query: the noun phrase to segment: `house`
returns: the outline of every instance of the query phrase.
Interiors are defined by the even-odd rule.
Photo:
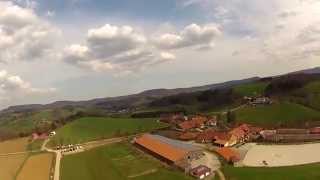
[[[256,97],[258,98],[253,98],[249,100],[249,104],[254,105],[254,106],[257,105],[265,105],[272,104],[272,100],[268,97]]]
[[[228,146],[232,146],[236,144],[245,142],[245,141],[249,140],[250,129],[249,125],[245,124],[243,124],[231,130],[229,133],[231,136],[229,140]]]
[[[196,142],[201,143],[211,143],[217,140],[221,140],[222,139],[226,140],[226,139],[228,140],[230,138],[228,134],[224,132],[222,132],[216,131],[212,129],[208,129],[198,135],[196,139]]]
[[[190,164],[193,160],[198,159],[204,155],[202,149],[186,143],[180,141],[167,138],[162,136],[149,134],[145,134],[135,139],[135,144],[143,150],[149,153],[155,157],[169,164],[180,168],[187,172],[191,169],[191,164]]]
[[[202,165],[200,165],[195,168],[191,169],[189,173],[190,173],[190,175],[194,177],[199,179],[203,179],[208,176],[210,176],[211,172],[211,169],[209,167]]]
[[[310,131],[311,134],[320,134],[320,127],[313,127],[315,128],[311,128]]]
[[[223,147],[218,149],[215,151],[229,163],[234,163],[240,161],[240,154],[235,150],[231,148],[225,147]]]
[[[211,116],[213,117],[208,117],[208,119],[205,124],[208,126],[217,126],[217,116]]]
[[[44,140],[48,138],[48,135],[45,133],[40,134],[36,133],[32,133],[32,140]]]
[[[190,117],[189,116],[188,120],[187,120],[183,122],[178,124],[177,127],[179,130],[183,131],[187,131],[192,129],[199,128],[201,129],[205,127],[205,123],[207,122],[207,117],[198,115]]]

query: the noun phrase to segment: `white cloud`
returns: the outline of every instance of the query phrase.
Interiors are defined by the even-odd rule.
[[[131,26],[115,26],[107,24],[102,27],[88,30],[86,41],[85,45],[75,44],[65,48],[64,55],[64,61],[70,64],[87,69],[100,72],[104,72],[107,71],[112,72],[116,75],[131,74],[128,72],[136,72],[148,67],[170,60],[175,60],[175,55],[168,52],[163,52],[155,47],[153,45],[145,34],[137,31]]]
[[[0,97],[6,97],[2,99],[0,99],[0,106],[3,106],[7,104],[11,104],[22,99],[26,97],[26,96],[31,97],[47,96],[51,95],[56,92],[56,88],[45,88],[47,89],[37,88],[33,87],[29,82],[25,81],[20,77],[16,75],[9,74],[6,70],[0,70]]]
[[[211,47],[215,38],[221,35],[222,33],[218,25],[213,24],[203,25],[205,26],[200,26],[196,24],[192,24],[187,26],[179,33],[174,33],[176,34],[170,33],[164,34],[154,38],[154,42],[157,47],[161,49],[180,49],[188,47],[195,47],[199,48],[204,47]]]
[[[29,61],[43,58],[52,53],[54,45],[55,40],[59,33],[59,30],[52,26],[48,23],[42,20],[36,15],[32,9],[23,8],[10,2],[0,2],[0,40],[2,40],[0,43],[0,62],[21,61]]]

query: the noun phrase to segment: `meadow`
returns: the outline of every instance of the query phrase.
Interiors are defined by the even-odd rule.
[[[320,178],[320,164],[311,164],[307,165],[298,166],[278,167],[266,168],[244,167],[238,167],[228,166],[230,165],[223,166],[222,170],[227,180],[319,180]]]
[[[297,104],[286,102],[280,103],[275,103],[271,105],[260,106],[254,107],[248,106],[240,109],[236,111],[236,116],[237,122],[254,124],[264,126],[279,126],[283,125],[290,126],[298,126],[303,125],[306,121],[319,120],[320,118],[320,112],[310,108]]]
[[[242,95],[243,96],[252,96],[263,95],[264,93],[264,91],[268,84],[267,82],[254,82],[256,83],[252,83],[240,85],[234,87],[234,91],[238,94]]]
[[[49,145],[60,144],[81,143],[99,139],[116,137],[134,134],[144,132],[150,131],[156,129],[167,127],[169,125],[159,122],[154,119],[145,119],[123,118],[112,118],[90,117],[85,117],[76,120],[68,124],[57,130],[57,135],[51,140]]]
[[[165,167],[157,160],[138,151],[128,143],[124,142],[97,148],[82,153],[66,156],[62,159],[61,176],[61,180],[68,180],[72,179],[83,180],[112,179],[123,180],[127,179],[138,180],[145,180],[149,179],[158,180],[186,180],[193,179],[176,170],[171,170]]]

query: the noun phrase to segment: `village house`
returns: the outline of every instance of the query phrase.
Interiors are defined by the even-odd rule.
[[[188,173],[191,169],[191,161],[201,158],[204,154],[201,148],[176,140],[170,139],[162,136],[149,134],[145,134],[135,139],[135,144],[143,150],[149,153],[155,157],[170,165],[177,167]]]
[[[240,161],[240,154],[235,150],[231,148],[225,147],[223,147],[218,149],[215,151],[229,163],[235,163],[239,161]]]
[[[37,133],[32,133],[32,140],[44,140],[48,138],[48,135],[45,133],[39,133],[41,134]]]
[[[197,129],[199,132],[200,130],[198,129],[203,129],[207,127],[217,126],[217,120],[216,116],[209,117],[200,115],[194,115],[196,116],[191,116],[185,121],[178,124],[177,125],[177,129],[184,132],[187,131],[194,129]]]
[[[190,175],[196,178],[201,179],[205,179],[203,178],[207,177],[211,175],[211,169],[208,167],[203,165],[199,165],[199,166],[190,170]]]

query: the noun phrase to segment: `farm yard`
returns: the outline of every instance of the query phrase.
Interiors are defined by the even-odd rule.
[[[122,136],[138,133],[150,131],[161,128],[167,127],[168,125],[164,123],[158,122],[154,119],[144,119],[122,118],[106,118],[88,117],[84,117],[86,118],[81,118],[72,122],[57,130],[57,135],[51,140],[49,145],[60,144],[74,144],[86,142],[99,139],[103,139]]]
[[[25,163],[18,175],[16,179],[19,180],[49,180],[50,176],[51,169],[53,158],[54,155],[51,153],[40,153],[42,154],[38,154],[30,156]]]
[[[289,145],[253,145],[244,158],[243,163],[246,166],[253,166],[257,167],[262,166],[272,167],[285,166],[300,165],[320,162],[320,156],[317,155],[320,150],[320,143],[315,143],[313,144]],[[262,162],[265,161],[267,165]]]
[[[227,180],[316,180],[320,179],[320,164],[310,164],[306,165],[297,166],[279,167],[267,167],[269,168],[263,167],[235,167],[228,165],[226,165],[222,167],[222,171],[224,174]]]
[[[138,151],[128,143],[119,143],[97,148],[82,153],[66,156],[62,159],[61,176],[61,180],[68,180],[72,179],[83,180],[110,179],[115,179],[119,180],[126,179],[140,180],[145,179],[151,179],[158,180],[162,179],[171,180],[184,180],[193,179],[178,171],[168,169],[157,160]]]

